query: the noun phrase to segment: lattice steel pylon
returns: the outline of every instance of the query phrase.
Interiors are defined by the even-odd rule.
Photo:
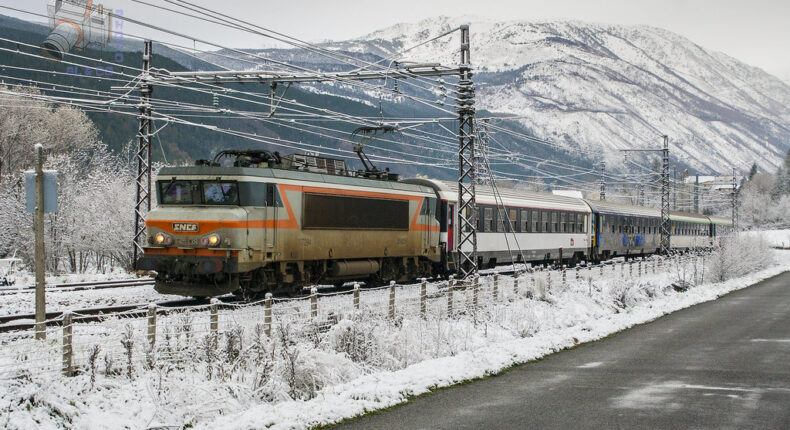
[[[601,171],[599,185],[599,200],[603,200],[602,201],[606,200],[606,194],[605,171],[605,163],[603,160],[600,164],[600,169]]]
[[[152,50],[152,41],[145,41],[144,48],[140,89],[141,93],[139,109],[138,147],[136,153],[137,167],[136,184],[135,227],[133,239],[133,265],[136,265],[138,258],[142,253],[146,238],[146,229],[145,224],[146,216],[151,207],[151,152],[152,118],[151,96],[153,88],[150,82],[150,73]]]
[[[476,184],[481,185],[491,184],[490,179],[488,152],[489,140],[488,119],[484,119],[483,121],[475,121],[475,130],[477,134],[477,138],[475,148],[475,154],[474,158],[476,179]]]
[[[737,183],[736,170],[733,166],[732,187],[733,187],[732,196],[732,226],[733,230],[737,231],[738,225],[738,196]]]
[[[662,161],[661,194],[661,215],[660,238],[660,253],[664,255],[668,255],[670,251],[670,242],[671,238],[669,212],[670,214],[670,191],[669,168],[669,151],[668,136],[664,134],[663,138]]]
[[[469,25],[462,25],[460,29],[461,37],[457,111],[459,115],[459,149],[458,204],[457,208],[459,221],[457,253],[458,271],[459,277],[464,278],[477,273],[478,269],[477,256],[477,213],[475,184],[476,180],[475,160],[474,101],[474,88],[470,60]]]

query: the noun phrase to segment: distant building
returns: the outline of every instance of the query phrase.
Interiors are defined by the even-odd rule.
[[[701,191],[717,191],[725,193],[731,193],[733,189],[732,176],[699,176],[699,186]],[[696,182],[696,176],[692,175],[685,178],[684,183],[693,186]],[[740,187],[745,178],[736,176],[738,187]]]

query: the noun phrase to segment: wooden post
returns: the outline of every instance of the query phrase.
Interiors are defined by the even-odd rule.
[[[578,281],[580,278],[579,268],[577,265],[575,268],[575,279]]]
[[[604,264],[602,263],[600,263],[600,277],[603,277],[604,275]]]
[[[34,216],[35,262],[35,277],[36,281],[35,296],[35,338],[42,340],[46,339],[46,326],[45,322],[46,318],[45,283],[45,255],[44,232],[44,215],[45,211],[43,161],[43,146],[38,143],[35,147],[36,154],[35,181],[35,212]]]
[[[353,305],[355,310],[359,310],[360,308],[360,287],[359,283],[354,283],[353,288]]]
[[[625,262],[622,262],[620,268],[621,266],[621,278],[624,278],[625,276]]]
[[[311,302],[311,317],[313,318],[317,318],[318,316],[318,295],[317,288],[313,287],[311,290],[310,300]]]
[[[389,292],[389,318],[391,319],[395,319],[395,285],[396,285],[395,281],[390,281]]]
[[[73,356],[72,333],[72,312],[66,311],[63,315],[62,354],[62,370],[65,376],[73,376],[73,362],[72,364]]]
[[[427,308],[426,310],[427,294],[427,283],[426,278],[422,278],[420,288],[420,310],[422,318],[426,318]]]
[[[698,279],[698,267],[697,269],[698,263],[698,257],[692,257],[693,264],[694,268],[694,284],[696,284]]]
[[[519,285],[518,278],[517,276],[514,276],[513,281],[513,285],[514,295],[517,299],[518,295]],[[531,277],[532,282],[533,286],[535,282],[535,278],[534,271]]]
[[[212,335],[217,336],[218,328],[218,305],[219,301],[215,298],[212,298],[210,306],[210,331]]]
[[[562,267],[561,268],[562,284],[563,288],[566,284],[566,269],[564,266]]]
[[[630,262],[629,263],[629,278],[633,278],[633,261],[632,261]]]
[[[264,303],[264,327],[265,333],[267,337],[271,338],[272,326],[272,313],[273,297],[271,292],[266,293]]]
[[[642,262],[641,258],[638,262],[638,277],[641,278],[642,276]]]
[[[478,294],[480,282],[480,278],[476,277],[473,281],[472,290],[473,288],[473,308],[475,311],[478,307]]]
[[[448,317],[452,318],[453,310],[453,290],[455,285],[455,281],[453,277],[451,276],[448,283],[447,302],[447,307]]]
[[[148,341],[151,347],[155,346],[156,336],[157,314],[157,304],[149,304],[147,312],[147,335]]]
[[[492,292],[493,300],[497,302],[499,297],[498,290],[499,276],[500,275],[496,274],[494,275]]]

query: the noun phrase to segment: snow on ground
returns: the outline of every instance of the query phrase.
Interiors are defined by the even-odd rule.
[[[275,300],[271,338],[264,333],[266,319],[262,306],[243,306],[218,312],[218,334],[211,333],[207,308],[157,316],[155,348],[148,348],[145,318],[114,318],[104,322],[74,325],[74,377],[61,376],[61,329],[52,328],[47,341],[32,341],[29,335],[9,334],[0,335],[0,428],[140,428],[160,426],[207,428],[304,428],[333,422],[407,401],[408,397],[473,378],[494,374],[512,365],[532,360],[579,343],[590,341],[747,286],[790,269],[790,253],[751,246],[716,253],[705,258],[665,261],[659,266],[653,261],[634,266],[617,264],[581,270],[578,281],[574,270],[566,272],[567,282],[563,284],[560,272],[539,272],[521,277],[515,287],[513,277],[500,275],[495,294],[493,277],[483,277],[479,288],[448,290],[446,281],[426,284],[425,314],[422,318],[419,284],[363,291],[356,310],[351,295],[325,295],[318,300],[317,317],[311,318],[311,300]],[[672,288],[672,284],[691,285],[688,290]],[[724,282],[711,282],[713,277],[732,277]],[[395,308],[389,305],[394,290]]]
[[[759,237],[766,241],[769,246],[777,248],[790,248],[790,229],[783,229],[781,230],[762,230],[743,232],[741,234],[748,237]]]
[[[63,290],[53,289],[46,292],[46,312],[54,312],[68,310],[75,310],[98,307],[155,303],[182,298],[178,296],[157,294],[152,285],[106,289],[88,290]],[[31,314],[35,313],[35,294],[30,290],[23,290],[19,291],[0,291],[0,315],[8,315]]]

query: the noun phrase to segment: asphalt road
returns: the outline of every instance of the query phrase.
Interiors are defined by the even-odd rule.
[[[714,301],[680,311],[597,342],[554,354],[538,362],[523,365],[498,376],[421,396],[408,403],[385,412],[351,420],[338,427],[351,429],[442,429],[597,428],[709,428],[790,429],[790,271]]]

